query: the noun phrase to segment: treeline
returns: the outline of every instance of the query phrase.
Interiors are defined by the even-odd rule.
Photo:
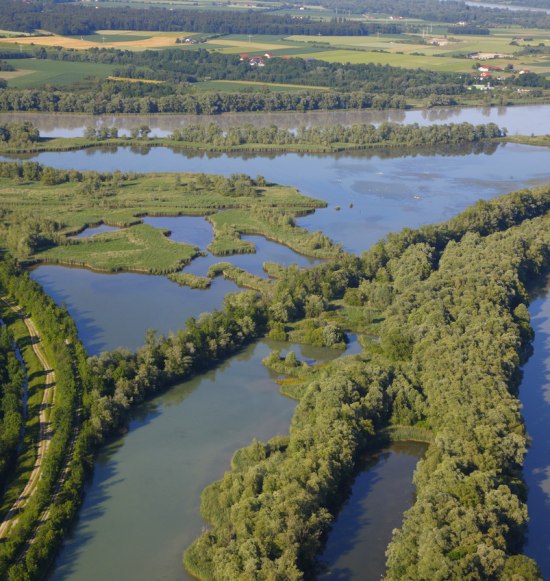
[[[489,202],[481,202],[447,223],[393,234],[365,254],[359,264],[351,258],[330,276],[343,284],[324,288],[327,265],[302,272],[290,268],[282,273],[270,306],[272,330],[305,315],[303,296],[319,295],[329,300],[345,291],[344,301],[383,314],[382,336],[361,362],[343,360],[333,364],[325,376],[309,385],[297,409],[288,438],[253,445],[236,455],[232,471],[204,491],[200,508],[213,526],[185,554],[184,563],[193,575],[202,579],[268,578],[301,579],[314,573],[316,556],[359,457],[377,430],[389,424],[429,429],[436,437],[417,475],[418,499],[389,550],[389,579],[474,578],[540,578],[535,563],[520,554],[527,515],[520,471],[527,442],[516,396],[520,364],[531,339],[524,283],[545,271],[550,260],[550,227],[545,215],[550,208],[550,188],[514,193]]]
[[[416,499],[414,506],[406,513],[402,529],[395,533],[388,554],[388,580],[448,578],[511,579],[540,579],[535,563],[521,554],[527,523],[526,491],[520,475],[528,442],[516,393],[521,379],[520,368],[532,339],[525,284],[547,271],[550,258],[550,227],[546,216],[526,221],[519,226],[483,238],[478,234],[467,234],[459,244],[450,243],[436,262],[429,244],[415,244],[387,269],[392,299],[383,327],[382,344],[390,357],[398,361],[412,379],[407,389],[401,389],[397,420],[429,427],[435,434],[435,440],[415,473]]]
[[[23,3],[13,0],[3,0],[0,10],[0,29],[24,32],[31,32],[41,29],[63,35],[87,35],[99,30],[133,30],[178,31],[223,34],[268,34],[281,35],[285,34],[362,35],[376,33],[399,34],[400,28],[392,23],[361,22],[342,18],[335,18],[331,20],[303,18],[298,19],[285,15],[274,15],[256,11],[171,10],[152,7],[146,9],[122,7],[107,8],[77,4],[66,4],[62,6],[38,1]]]
[[[452,23],[464,22],[477,25],[494,27],[498,26],[513,25],[531,28],[550,28],[550,15],[540,12],[535,12],[527,10],[511,10],[468,5],[462,1],[416,0],[412,3],[408,0],[314,0],[310,3],[333,9],[348,10],[358,14],[371,13],[381,13],[422,20]],[[528,6],[533,2],[540,2],[539,6],[548,8],[548,3],[543,0],[521,0],[517,4]]]
[[[158,337],[153,333],[148,333],[144,346],[135,353],[120,349],[90,359],[90,372],[93,379],[93,395],[92,414],[95,431],[99,434],[107,434],[113,429],[125,424],[130,406],[195,373],[211,368],[213,364],[226,358],[250,342],[262,336],[273,327],[304,316],[306,305],[311,294],[323,294],[329,299],[343,295],[358,259],[343,257],[339,264],[326,264],[313,274],[298,270],[292,272],[284,283],[271,290],[269,300],[254,291],[249,291],[226,295],[224,302],[224,309],[187,321],[185,328],[168,337]]]
[[[2,324],[0,328],[0,496],[3,491],[8,480],[12,475],[15,464],[23,423],[23,395],[25,380],[24,370],[16,355],[14,339],[6,326]]]
[[[301,127],[296,131],[281,129],[275,126],[259,127],[248,125],[241,127],[233,127],[223,130],[216,124],[202,125],[192,125],[176,130],[171,134],[170,139],[187,143],[201,143],[224,147],[229,147],[250,144],[298,145],[303,144],[319,145],[350,144],[365,147],[376,145],[395,146],[414,146],[474,143],[483,140],[504,137],[506,133],[494,123],[475,126],[469,123],[421,126],[414,124],[404,125],[389,123],[382,123],[378,127],[368,124],[355,124],[349,127],[338,125],[319,127]]]
[[[145,95],[140,97],[124,96],[127,91],[120,86],[134,83],[114,84],[110,87],[103,87],[96,90],[27,90],[7,89],[0,91],[0,111],[32,111],[99,114],[138,113],[178,113],[212,115],[230,112],[249,112],[304,111],[352,109],[383,109],[392,108],[403,109],[407,107],[405,98],[397,94],[393,94],[357,92],[343,93],[329,91],[305,91],[301,93],[249,92],[243,93],[220,93],[214,92],[193,94],[176,92],[168,95],[157,96],[155,90],[144,90]]]
[[[0,577],[8,579],[27,579],[37,577],[46,567],[72,521],[80,502],[85,475],[91,464],[90,450],[93,439],[87,417],[88,401],[85,388],[88,372],[85,351],[78,338],[76,327],[67,312],[56,305],[28,275],[19,269],[8,255],[4,254],[0,263],[0,287],[30,315],[39,330],[47,354],[54,367],[56,375],[56,389],[55,404],[50,416],[52,436],[48,452],[42,463],[41,477],[36,489],[10,530],[9,541],[0,545]],[[25,548],[26,543],[32,536],[33,542]],[[47,509],[48,513],[47,520],[43,516]]]

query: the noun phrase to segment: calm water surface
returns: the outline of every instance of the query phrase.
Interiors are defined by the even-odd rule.
[[[524,368],[524,373],[520,391],[520,398],[523,405],[523,413],[528,433],[533,440],[527,455],[524,470],[524,476],[529,489],[528,499],[529,519],[528,537],[525,553],[535,559],[539,565],[544,579],[550,579],[550,406],[550,295],[547,290],[546,296],[534,300],[530,307],[531,323],[535,331],[534,352]]]
[[[31,277],[41,284],[49,295],[59,304],[65,304],[77,325],[80,338],[91,355],[121,346],[134,349],[143,344],[145,331],[151,327],[163,334],[183,328],[187,319],[222,307],[225,294],[241,290],[233,283],[217,277],[213,282],[211,288],[206,291],[179,286],[164,277],[131,273],[107,274],[55,265],[41,265],[32,271]]]
[[[262,366],[261,361],[273,348],[288,350],[287,343],[260,341],[210,372],[183,383],[135,411],[128,434],[102,449],[97,459],[95,471],[76,525],[63,548],[50,579],[54,581],[87,581],[128,579],[144,581],[188,579],[181,565],[182,550],[200,534],[205,524],[199,513],[200,493],[205,486],[223,475],[235,450],[249,444],[253,438],[265,440],[276,435],[287,433],[296,402],[280,395],[274,380],[277,376]],[[299,358],[311,361],[328,361],[342,353],[328,348],[291,347]],[[352,340],[348,352],[357,351],[357,342]]]
[[[550,149],[514,144],[494,145],[480,149],[453,149],[444,154],[416,153],[399,156],[396,151],[382,151],[366,154],[318,155],[284,154],[261,156],[188,154],[166,148],[153,148],[145,152],[122,147],[114,151],[95,149],[74,152],[46,153],[33,156],[36,161],[59,168],[72,168],[80,170],[159,172],[193,171],[228,175],[242,171],[253,176],[262,175],[272,182],[296,186],[305,194],[325,200],[330,206],[300,220],[299,224],[311,230],[321,230],[350,252],[361,252],[390,232],[448,219],[481,198],[490,198],[512,190],[548,182],[550,178]]]
[[[275,125],[281,128],[295,129],[301,126],[321,126],[337,124],[350,125],[357,123],[369,123],[377,125],[383,122],[426,125],[436,123],[454,123],[467,122],[476,124],[493,122],[508,129],[510,134],[544,134],[550,132],[550,105],[530,105],[532,106],[497,107],[439,108],[406,111],[400,110],[376,111],[365,110],[335,111],[260,113],[230,113],[217,116],[175,115],[110,115],[94,116],[77,114],[25,113],[24,112],[0,113],[0,122],[20,122],[29,121],[35,125],[43,137],[81,137],[87,127],[118,127],[121,135],[128,134],[134,128],[147,124],[152,130],[152,136],[169,136],[174,130],[189,125],[216,123],[225,129],[230,127],[249,123],[261,127]]]
[[[391,539],[392,530],[401,526],[403,512],[411,506],[414,500],[414,486],[412,482],[412,476],[417,463],[426,450],[426,445],[412,442],[398,442],[375,454],[370,454],[364,458],[362,468],[353,485],[351,494],[332,527],[325,550],[320,559],[326,566],[326,572],[319,577],[328,581],[375,581],[380,579],[385,570],[385,549]]]
[[[242,236],[243,240],[251,241],[256,246],[256,252],[251,254],[239,254],[231,256],[215,256],[210,253],[206,256],[196,258],[188,265],[184,267],[183,272],[187,272],[201,276],[206,276],[209,266],[221,262],[229,262],[258,276],[266,277],[263,267],[263,263],[268,261],[286,265],[295,264],[301,267],[308,267],[320,263],[320,261],[297,253],[281,244],[276,243],[259,236]],[[171,232],[171,238],[178,242],[186,242],[196,245],[202,250],[207,252],[207,247],[213,239],[213,230],[211,225],[206,219],[199,217],[187,217],[156,217],[143,219],[146,223],[158,228],[168,228]]]
[[[76,238],[88,238],[96,235],[97,234],[115,231],[119,229],[119,228],[112,226],[107,225],[103,224],[96,227],[87,228],[78,234],[73,237]]]

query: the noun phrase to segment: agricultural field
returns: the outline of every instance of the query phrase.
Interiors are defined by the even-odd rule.
[[[289,84],[248,81],[217,80],[215,81],[206,81],[197,83],[193,85],[193,89],[199,91],[223,91],[232,92],[246,90],[256,90],[260,89],[280,93],[291,93],[296,92],[301,93],[305,89],[309,90],[326,91],[330,88],[313,85],[297,85]]]
[[[190,35],[185,32],[150,32],[144,31],[98,30],[95,34],[83,36],[64,36],[52,34],[50,35],[21,37],[1,39],[2,43],[26,46],[31,45],[54,47],[60,47],[68,49],[117,48],[131,50],[142,50],[159,48],[174,47],[177,39],[185,38]]]
[[[492,35],[447,35],[436,27],[426,26],[422,34],[351,36],[326,36],[230,35],[220,36],[191,34],[183,32],[169,32],[101,30],[92,35],[77,37],[50,35],[1,39],[0,47],[30,51],[35,46],[61,46],[67,49],[120,48],[138,51],[148,49],[179,48],[183,50],[207,49],[224,54],[238,55],[245,52],[251,56],[263,56],[267,51],[274,57],[300,57],[336,63],[372,63],[412,69],[419,68],[442,72],[471,73],[477,60],[467,57],[473,53],[507,55],[489,60],[490,65],[504,68],[511,65],[517,70],[525,69],[544,74],[550,74],[550,56],[546,54],[514,56],[528,46],[550,45],[550,32],[543,30],[512,28],[490,30]],[[18,70],[0,72],[0,77],[9,81],[9,85],[16,88],[39,87],[47,84],[66,86],[92,76],[102,78],[111,76],[114,66],[89,63],[77,63],[32,59],[10,59],[10,63]],[[213,79],[197,85],[197,91],[244,89],[250,88],[253,84],[241,82],[231,84]],[[266,85],[270,90],[288,92],[298,90],[298,85]],[[189,37],[194,38],[200,37],[202,41],[196,44],[175,43]]]
[[[84,63],[48,60],[49,59],[10,59],[10,63],[15,67],[17,71],[0,71],[0,78],[8,80],[10,87],[19,88],[38,87],[46,85],[66,86],[79,82],[88,77],[107,77],[113,72],[115,65],[92,63]]]
[[[432,28],[426,27],[426,32],[419,34],[363,36],[337,36],[316,38],[313,43],[310,36],[290,36],[285,40],[309,43],[316,51],[302,56],[309,57],[331,62],[370,63],[385,64],[407,68],[422,68],[453,72],[471,72],[475,61],[465,56],[472,53],[504,54],[510,57],[490,59],[490,65],[504,67],[510,63],[517,69],[535,67],[539,73],[550,72],[550,64],[548,55],[513,56],[529,45],[550,45],[550,32],[546,30],[524,29],[492,29],[490,35],[457,35],[435,34]],[[528,41],[515,39],[528,38],[533,39]],[[322,47],[326,49],[322,52],[318,52]]]

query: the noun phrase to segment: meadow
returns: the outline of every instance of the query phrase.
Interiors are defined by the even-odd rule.
[[[203,174],[154,174],[138,175],[85,173],[67,177],[65,172],[40,167],[34,179],[0,177],[0,204],[4,210],[3,223],[0,228],[0,235],[19,258],[32,262],[46,262],[88,267],[95,270],[113,272],[122,270],[164,274],[175,272],[201,252],[193,245],[173,242],[166,236],[170,233],[141,223],[142,216],[208,215],[214,226],[214,239],[209,248],[214,254],[255,253],[255,244],[240,239],[242,234],[255,233],[277,241],[301,253],[322,258],[334,256],[340,251],[327,237],[294,226],[294,217],[325,206],[324,202],[302,195],[294,188],[254,181],[244,176],[222,177]],[[119,231],[98,234],[90,238],[76,239],[70,237],[89,226],[103,223],[120,227]],[[30,163],[25,166],[28,174],[36,170],[37,164]],[[4,175],[8,172],[7,167],[15,168],[16,164],[4,164]]]
[[[9,87],[20,88],[28,88],[41,87],[46,85],[65,86],[73,85],[89,77],[98,77],[105,78],[112,74],[115,66],[107,64],[69,62],[44,59],[10,59],[10,63],[16,68],[16,72],[0,72],[0,78],[9,79]]]

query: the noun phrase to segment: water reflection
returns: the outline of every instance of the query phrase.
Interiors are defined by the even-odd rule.
[[[178,286],[164,277],[130,273],[106,274],[75,268],[70,268],[54,265],[41,265],[32,271],[31,275],[58,304],[65,304],[76,323],[80,337],[90,354],[95,354],[121,346],[134,350],[141,345],[147,328],[156,328],[162,335],[183,328],[187,319],[222,307],[225,294],[241,290],[233,283],[219,278],[213,281],[211,288],[205,291]]]
[[[97,234],[115,231],[120,229],[113,226],[105,225],[107,224],[102,224],[102,225],[94,227],[87,228],[78,234],[72,237],[75,238],[88,238],[96,235]]]
[[[321,126],[338,124],[349,125],[360,123],[371,123],[377,125],[384,122],[430,124],[434,123],[467,122],[475,124],[493,122],[505,125],[511,134],[544,134],[549,133],[550,105],[530,105],[532,106],[498,107],[433,108],[406,111],[402,110],[373,111],[369,110],[296,112],[252,113],[230,113],[217,116],[195,115],[108,115],[94,116],[78,114],[27,113],[23,112],[0,113],[0,122],[20,122],[29,121],[38,127],[43,137],[81,137],[86,127],[93,127],[97,129],[116,126],[122,135],[128,135],[132,129],[145,125],[149,126],[155,136],[167,136],[177,129],[190,125],[207,125],[214,122],[224,129],[234,126],[249,123],[259,127],[266,127],[272,125],[286,129],[295,129],[301,126]]]

